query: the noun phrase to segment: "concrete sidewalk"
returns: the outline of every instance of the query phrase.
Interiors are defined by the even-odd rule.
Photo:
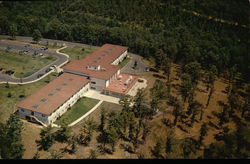
[[[92,90],[90,90],[85,93],[84,94],[85,98],[86,97],[97,99],[103,101],[109,102],[117,104],[119,104],[119,100],[121,99],[111,96],[102,94],[100,91]]]

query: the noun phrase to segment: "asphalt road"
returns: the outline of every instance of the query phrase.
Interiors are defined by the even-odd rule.
[[[45,71],[49,68],[54,65],[58,66],[68,60],[68,57],[65,56],[57,53],[56,52],[55,50],[48,49],[44,51],[40,49],[40,47],[29,46],[27,47],[26,48],[24,44],[19,44],[8,40],[9,36],[5,35],[0,35],[0,49],[4,49],[4,51],[8,45],[11,49],[9,50],[12,51],[18,52],[21,50],[26,50],[30,51],[27,53],[33,54],[35,50],[39,53],[43,53],[45,56],[48,55],[52,55],[57,57],[57,60],[45,67],[44,67],[37,72],[28,77],[22,78],[22,82],[29,82],[33,81],[37,79],[39,74],[45,74]],[[146,67],[142,61],[141,62],[142,57],[138,55],[130,53],[127,54],[133,58],[121,69],[121,72],[127,73],[138,74],[136,75],[141,74],[145,72],[146,71]],[[80,43],[77,43],[59,40],[45,39],[41,39],[39,43],[41,44],[45,44],[48,42],[52,46],[55,42],[58,45],[70,47],[77,46],[81,46],[91,48],[99,48],[98,46],[94,46]],[[0,74],[0,83],[3,82],[12,82],[17,83],[21,82],[21,78],[15,78],[15,77],[4,74]],[[26,42],[28,44],[32,42],[32,37],[16,36],[16,40]],[[135,69],[131,68],[134,66],[135,59],[137,62],[137,68]]]

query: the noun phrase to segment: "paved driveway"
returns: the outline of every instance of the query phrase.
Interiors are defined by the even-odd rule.
[[[146,65],[142,62],[141,58],[142,60],[142,57],[138,55],[132,53],[128,53],[128,55],[132,58],[121,70],[121,72],[126,73],[139,75],[145,73],[146,71]],[[135,69],[133,69],[133,67],[136,60],[137,62],[137,68]]]
[[[119,104],[119,100],[121,99],[111,96],[102,94],[100,91],[92,90],[91,89],[89,90],[85,93],[84,94],[83,96],[91,98],[100,100],[113,103],[118,104]]]

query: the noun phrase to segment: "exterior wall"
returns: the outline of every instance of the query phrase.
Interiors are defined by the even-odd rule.
[[[90,77],[91,82],[90,83],[90,87],[93,87],[95,88],[95,90],[101,91],[102,89],[106,87],[106,80],[96,78],[92,77]],[[90,88],[92,89],[94,88]]]
[[[55,122],[57,118],[61,116],[66,112],[68,108],[73,106],[82,96],[83,98],[83,94],[88,91],[90,86],[89,83],[82,88],[75,94],[63,104],[53,113],[48,117],[48,120],[49,124]]]
[[[105,87],[108,87],[109,85],[112,81],[112,80],[117,78],[120,73],[120,68],[110,79],[106,81],[106,83]]]
[[[44,115],[40,113],[34,111],[34,116],[39,120],[45,124],[47,125],[53,123],[57,118],[61,116],[66,112],[68,108],[74,105],[77,101],[79,99],[84,96],[82,95],[90,89],[90,85],[88,82],[86,85],[81,88],[78,92],[70,97],[70,99],[66,100],[65,103],[60,106],[55,112],[50,115]],[[18,108],[19,114],[21,118],[26,119],[26,116],[32,115],[31,114],[32,111],[24,108],[22,112],[22,108]]]
[[[18,110],[20,118],[25,119],[26,119],[26,116],[30,116],[30,115],[35,117],[39,120],[45,124],[48,124],[48,115],[43,114],[33,111],[27,109],[19,108],[18,109]],[[32,117],[30,121],[35,122],[36,122],[36,119],[35,121]],[[34,115],[31,115],[32,112],[34,112]]]
[[[127,50],[116,59],[110,64],[114,65],[118,65],[120,61],[121,62],[127,55]]]

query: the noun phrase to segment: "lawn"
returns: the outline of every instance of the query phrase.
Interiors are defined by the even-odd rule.
[[[84,47],[80,46],[75,46],[73,47],[68,47],[60,51],[60,52],[65,53],[70,56],[71,59],[82,59],[86,56],[96,50],[93,48],[88,48]],[[82,49],[84,48],[84,52]]]
[[[6,121],[9,117],[9,115],[15,111],[16,111],[16,109],[15,105],[26,97],[30,95],[45,85],[56,77],[57,77],[57,73],[52,73],[37,82],[29,84],[22,85],[0,84],[0,122],[2,122]],[[11,95],[11,97],[8,97],[8,93],[12,94]]]
[[[7,70],[11,70],[15,71],[14,76],[19,78],[22,77],[26,77],[36,72],[45,66],[51,63],[56,60],[56,57],[52,56],[42,57],[38,56],[36,57],[32,57],[32,55],[28,54],[23,54],[21,55],[15,52],[7,52],[3,50],[0,50],[0,67],[1,67]]]
[[[125,66],[131,59],[130,57],[126,57],[126,59],[124,59],[121,63],[120,61],[119,65],[121,68]]]
[[[89,98],[83,97],[85,98],[82,98],[70,109],[57,120],[56,120],[55,124],[61,125],[64,124],[68,125],[69,124],[76,120],[82,116],[95,106],[99,101],[100,100]]]

